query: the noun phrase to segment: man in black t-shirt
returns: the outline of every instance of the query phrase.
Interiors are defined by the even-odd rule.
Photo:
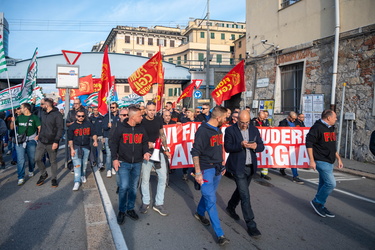
[[[153,167],[155,168],[158,178],[157,190],[153,210],[154,210],[163,216],[169,215],[167,211],[164,207],[164,194],[166,185],[167,175],[167,170],[165,158],[163,154],[163,150],[160,148],[160,162],[156,162],[151,160],[144,160],[142,166],[142,180],[141,184],[142,196],[142,205],[140,209],[140,213],[147,213],[147,209],[149,208],[151,199],[150,194],[149,186],[150,176],[151,171]],[[163,128],[163,122],[160,116],[155,116],[156,111],[156,107],[154,103],[148,103],[146,106],[146,114],[143,119],[141,124],[145,129],[149,139],[149,147],[151,151],[154,147],[155,142],[159,137],[162,141],[162,144],[165,150],[164,152],[170,159],[170,154],[167,146],[166,139]]]

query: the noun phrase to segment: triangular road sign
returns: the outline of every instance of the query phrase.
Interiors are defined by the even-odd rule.
[[[65,58],[68,63],[68,64],[73,65],[74,65],[82,53],[83,52],[78,52],[72,51],[62,50],[62,52]]]

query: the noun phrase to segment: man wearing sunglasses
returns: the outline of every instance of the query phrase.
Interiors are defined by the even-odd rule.
[[[203,104],[201,110],[201,115],[200,113],[197,117],[197,121],[204,122],[202,121],[206,122],[210,119],[211,115],[210,110],[210,105],[208,103],[204,103],[206,104]]]
[[[78,111],[76,114],[76,121],[69,127],[68,134],[69,145],[74,167],[74,184],[73,191],[77,191],[80,187],[80,183],[86,183],[86,173],[87,163],[90,151],[91,137],[93,140],[93,146],[96,147],[98,146],[97,140],[97,136],[93,127],[92,123],[87,120],[83,111]]]
[[[111,153],[109,145],[110,131],[112,127],[116,126],[117,123],[120,119],[118,111],[118,105],[115,101],[110,104],[110,113],[106,114],[104,117],[102,127],[103,125],[103,137],[105,140],[106,161],[106,166],[107,178],[111,178],[112,176],[116,174],[116,172],[113,168],[111,158]],[[110,123],[110,119],[111,117],[111,121]]]
[[[67,126],[68,127],[72,125],[76,120],[76,115],[78,111],[84,112],[85,116],[85,120],[88,120],[88,115],[87,111],[81,104],[81,103],[80,99],[74,99],[73,108],[69,111],[66,122]]]

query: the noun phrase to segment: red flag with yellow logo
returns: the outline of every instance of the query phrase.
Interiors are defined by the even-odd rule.
[[[177,104],[178,103],[183,99],[187,97],[191,97],[195,86],[195,82],[192,82],[189,86],[184,89],[180,96],[177,100]]]
[[[94,91],[93,80],[92,75],[90,75],[83,77],[79,78],[79,89],[70,89],[70,99],[73,99],[78,96],[83,95],[90,94],[97,91]],[[59,89],[59,94],[62,100],[65,101],[65,99],[66,89]]]
[[[234,95],[242,92],[245,91],[244,68],[244,60],[243,60],[235,66],[220,82],[215,89],[211,94],[217,104],[217,105],[221,105],[223,101],[228,100]]]
[[[113,82],[112,84],[111,77],[110,64],[108,54],[108,46],[106,46],[105,50],[104,50],[102,67],[101,80],[101,88],[98,94],[98,111],[103,115],[107,113],[108,113],[107,97],[110,89],[111,89]]]
[[[154,83],[160,83],[161,81],[162,74],[159,73],[162,68],[162,57],[161,52],[158,52],[143,65],[134,72],[128,79],[129,84],[132,89],[137,95],[142,96],[146,95],[149,91]]]

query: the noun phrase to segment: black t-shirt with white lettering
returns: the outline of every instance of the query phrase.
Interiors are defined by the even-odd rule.
[[[159,138],[160,133],[160,129],[164,128],[163,127],[163,122],[161,118],[162,117],[155,116],[153,120],[149,120],[144,116],[141,124],[143,125],[146,131],[150,142],[155,142],[157,138]]]

